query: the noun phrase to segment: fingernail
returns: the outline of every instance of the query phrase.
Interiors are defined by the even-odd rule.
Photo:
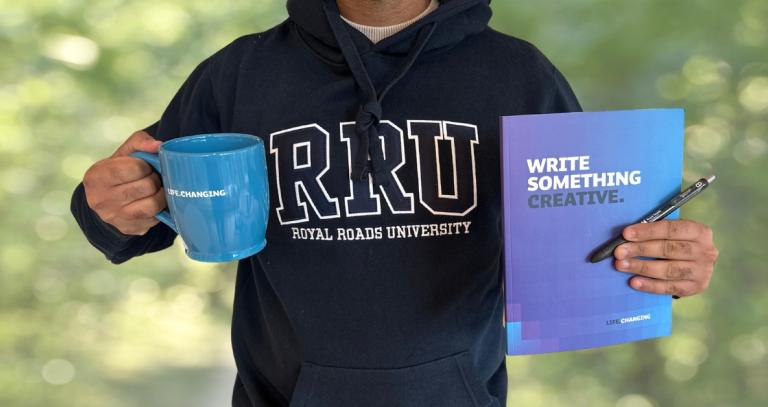
[[[629,265],[629,262],[626,260],[620,260],[617,265],[618,265],[618,268],[623,270],[628,269]]]
[[[641,288],[643,284],[641,280],[637,279],[633,279],[631,283],[632,286],[637,289]]]
[[[625,237],[629,239],[634,238],[637,236],[637,232],[636,231],[634,228],[626,228],[624,233]]]

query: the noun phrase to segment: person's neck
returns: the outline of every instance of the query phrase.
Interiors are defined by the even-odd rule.
[[[338,7],[342,16],[349,20],[362,25],[373,26],[389,26],[405,22],[419,15],[426,9],[431,0],[337,0]]]

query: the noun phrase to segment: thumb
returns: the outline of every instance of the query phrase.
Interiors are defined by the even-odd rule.
[[[162,141],[155,139],[146,132],[144,131],[137,131],[130,136],[115,152],[111,157],[116,157],[127,156],[136,151],[155,153],[159,150]]]

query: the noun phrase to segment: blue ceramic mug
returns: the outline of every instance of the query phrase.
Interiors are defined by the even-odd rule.
[[[168,209],[156,214],[157,219],[169,226],[181,236],[188,256],[195,260],[209,262],[224,262],[245,258],[258,252],[264,247],[269,207],[268,175],[263,140],[252,135],[233,133],[218,133],[182,137],[163,142],[157,154],[136,151],[131,155],[147,162],[160,174],[165,191]]]

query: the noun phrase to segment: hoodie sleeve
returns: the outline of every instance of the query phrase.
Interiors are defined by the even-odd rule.
[[[534,114],[579,112],[583,110],[572,88],[562,73],[543,52],[530,42],[512,37],[511,43],[506,35],[499,34],[507,44],[511,44],[511,52],[510,63],[524,73],[523,91],[531,108],[527,113]]]
[[[214,96],[213,77],[210,58],[199,64],[183,84],[171,101],[158,121],[144,129],[155,138],[164,141],[184,135],[196,134],[219,131],[220,124]],[[73,191],[70,208],[72,214],[89,242],[106,256],[109,261],[116,264],[122,263],[134,257],[147,253],[159,251],[171,246],[176,236],[174,231],[162,223],[153,226],[146,234],[139,236],[126,235],[104,221],[88,206],[82,182]]]

